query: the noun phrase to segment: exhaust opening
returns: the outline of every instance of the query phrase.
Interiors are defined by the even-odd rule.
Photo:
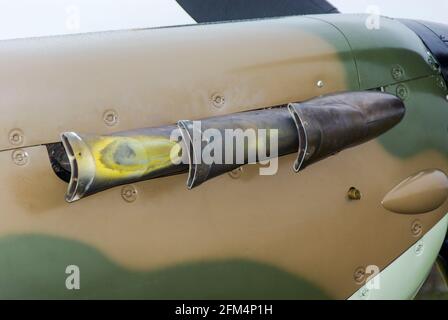
[[[69,185],[67,190],[66,197],[66,202],[73,202],[80,199],[88,192],[89,188],[93,181],[95,176],[95,162],[85,142],[74,132],[66,132],[61,135],[62,144],[66,152],[69,162],[71,170]],[[82,166],[82,172],[78,169]]]
[[[72,148],[65,134],[62,134],[61,139],[67,155],[71,169],[71,174],[68,188],[66,196],[66,200],[70,202],[70,201],[74,196],[78,187],[78,165]]]
[[[54,172],[57,176],[59,178],[64,182],[69,183],[71,176],[71,168],[67,154],[63,146],[62,142],[57,142],[59,143],[55,143],[47,144],[46,146],[51,165]]]

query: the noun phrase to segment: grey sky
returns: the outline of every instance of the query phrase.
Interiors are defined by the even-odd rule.
[[[0,0],[0,39],[4,39],[50,35],[124,29],[193,23],[194,22],[180,7],[174,0]],[[329,0],[343,12],[349,12],[364,13],[373,5],[377,7],[383,15],[421,19],[448,23],[448,0]]]

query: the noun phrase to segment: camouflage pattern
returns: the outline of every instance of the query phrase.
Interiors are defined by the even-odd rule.
[[[0,48],[0,108],[3,112],[0,122],[0,204],[0,298],[321,298],[346,299],[362,286],[353,276],[360,267],[375,265],[382,270],[414,244],[444,216],[448,208],[446,203],[432,212],[413,215],[391,213],[380,205],[384,196],[403,180],[419,171],[434,168],[448,173],[447,148],[447,88],[426,47],[412,31],[396,20],[382,17],[378,31],[366,28],[364,15],[325,15],[240,22],[5,41]],[[58,142],[60,133],[69,131],[105,134],[132,129],[172,124],[179,119],[196,119],[300,101],[325,94],[360,90],[380,90],[397,95],[406,103],[406,116],[398,126],[374,141],[346,151],[310,167],[297,175],[291,171],[294,155],[280,159],[278,175],[260,178],[256,165],[246,166],[239,180],[224,175],[190,192],[185,189],[185,176],[176,176],[134,184],[135,199],[125,199],[121,187],[102,192],[70,205],[63,200],[67,185],[52,172],[45,144]],[[81,290],[67,290],[65,269],[70,265],[79,266],[81,278]],[[346,196],[350,187],[355,187],[363,193],[360,201],[349,201]],[[119,118],[113,125],[102,120],[111,110]],[[212,100],[217,94],[225,98],[225,105],[217,109]],[[18,131],[20,140],[10,139]],[[417,223],[421,227],[416,234],[413,227]]]

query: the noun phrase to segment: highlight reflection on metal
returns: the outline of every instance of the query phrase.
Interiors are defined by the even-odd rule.
[[[187,165],[174,165],[171,160],[171,152],[181,149],[178,142],[170,140],[171,131],[177,128],[174,126],[156,129],[146,129],[109,136],[79,135],[73,132],[62,133],[62,142],[69,158],[71,169],[71,175],[66,200],[71,203],[85,196],[116,186],[157,177],[170,175],[179,172],[186,171]]]
[[[244,164],[266,160],[299,151],[293,170],[298,171],[315,162],[376,137],[393,127],[403,118],[405,111],[402,101],[392,95],[378,92],[349,92],[317,98],[301,103],[233,114],[205,119],[201,121],[201,129],[196,133],[192,121],[184,120],[178,122],[178,126],[171,125],[166,127],[140,129],[107,136],[86,135],[69,132],[62,134],[62,143],[69,161],[53,155],[60,155],[60,145],[48,146],[52,166],[59,175],[66,170],[66,162],[70,163],[70,179],[66,199],[69,203],[84,197],[116,186],[159,177],[188,172],[187,188],[193,188],[214,177],[230,172]],[[226,154],[226,129],[246,131],[246,129],[265,129],[269,140],[270,129],[275,129],[278,135],[278,150],[271,150],[270,144],[257,137],[254,143],[244,141],[244,154],[243,163],[236,163],[235,152],[232,148],[232,155]],[[200,158],[204,151],[213,142],[203,133],[208,129],[213,129],[223,136],[221,163],[204,163]],[[170,138],[174,130],[180,132],[178,140],[172,142]],[[201,139],[199,144],[192,143],[195,133]],[[249,151],[257,156],[253,159],[249,157]],[[188,161],[180,161],[183,156]]]

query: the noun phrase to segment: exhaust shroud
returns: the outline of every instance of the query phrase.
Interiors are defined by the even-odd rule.
[[[393,95],[374,91],[350,92],[319,97],[305,102],[238,113],[201,120],[199,126],[189,120],[181,120],[175,125],[153,128],[145,128],[108,135],[97,135],[66,132],[61,135],[62,143],[48,146],[52,167],[61,178],[63,172],[69,173],[66,201],[71,202],[116,186],[188,172],[187,188],[194,188],[211,179],[249,163],[263,162],[273,158],[297,152],[297,157],[293,167],[295,172],[302,170],[307,166],[344,150],[375,138],[389,130],[401,121],[405,113],[405,107],[402,101]],[[227,134],[238,130],[243,133],[264,131],[269,139],[275,134],[276,148],[256,135],[254,139],[244,139],[239,147],[244,151],[242,158],[236,159],[238,144],[235,136]],[[218,161],[209,162],[200,160],[205,151],[210,151],[211,144],[220,145],[210,137],[210,132],[219,133],[222,138],[219,151]],[[233,148],[226,148],[230,144]]]

